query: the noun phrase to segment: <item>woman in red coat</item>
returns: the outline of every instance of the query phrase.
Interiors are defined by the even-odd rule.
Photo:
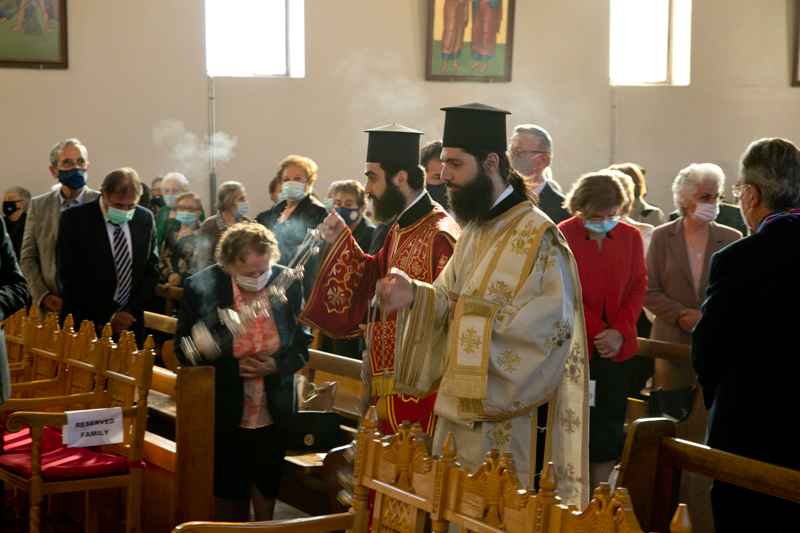
[[[636,325],[646,294],[647,281],[642,240],[638,229],[619,221],[619,210],[624,198],[622,186],[611,170],[581,176],[565,199],[565,206],[574,216],[558,225],[569,244],[577,263],[581,284],[590,358],[590,377],[594,391],[590,412],[590,482],[593,488],[607,480],[622,450],[624,443],[623,427],[632,368],[631,358],[638,352]]]

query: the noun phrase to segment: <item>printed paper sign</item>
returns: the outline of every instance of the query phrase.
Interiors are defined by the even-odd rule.
[[[595,407],[595,398],[596,384],[596,380],[590,380],[589,393],[590,396],[589,401],[589,406],[591,407]]]
[[[63,432],[63,441],[69,447],[86,447],[123,442],[123,421],[122,408],[112,408],[72,411],[66,411],[68,425],[62,426]]]

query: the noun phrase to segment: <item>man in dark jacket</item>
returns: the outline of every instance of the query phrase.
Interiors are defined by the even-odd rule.
[[[11,241],[6,231],[4,222],[0,219],[0,321],[8,318],[24,306],[28,298],[28,291],[26,282],[18,265],[16,257],[12,247]],[[10,397],[11,389],[9,368],[4,331],[0,328],[0,403],[4,402]]]
[[[754,234],[730,245],[712,256],[706,302],[702,307],[703,314],[692,333],[692,364],[702,387],[705,406],[710,409],[706,444],[713,448],[798,470],[800,466],[794,423],[797,382],[800,367],[794,330],[800,320],[800,286],[796,268],[800,261],[800,153],[792,142],[781,139],[761,139],[751,144],[742,157],[739,184],[733,188],[734,196],[739,197],[742,217]],[[714,480],[711,491],[711,501],[717,533],[732,531],[797,531],[800,526],[800,505]]]

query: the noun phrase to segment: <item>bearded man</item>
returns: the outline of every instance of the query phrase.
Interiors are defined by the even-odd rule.
[[[434,412],[439,419],[434,437],[434,454],[441,448],[447,433],[454,433],[460,464],[475,471],[491,449],[513,453],[519,483],[532,489],[546,461],[555,462],[560,497],[566,502],[584,508],[588,502],[588,459],[589,381],[584,320],[579,279],[575,260],[558,228],[536,205],[530,186],[511,167],[506,150],[506,112],[479,103],[445,108],[442,179],[446,182],[452,211],[464,229],[453,257],[433,284],[412,280],[397,272],[382,281],[378,294],[386,311],[397,310],[397,349],[395,363],[395,387],[402,392],[422,397],[438,389]]]
[[[432,412],[436,394],[423,398],[397,394],[393,385],[395,333],[395,315],[377,316],[372,323],[367,315],[369,301],[373,298],[376,282],[393,268],[406,272],[410,277],[429,283],[433,282],[449,260],[460,232],[456,223],[439,205],[432,201],[425,189],[425,173],[419,165],[419,139],[422,132],[394,124],[369,131],[366,170],[367,182],[365,191],[373,203],[374,218],[383,224],[394,221],[382,249],[375,256],[366,255],[356,243],[342,218],[334,210],[320,226],[322,236],[329,245],[316,276],[315,283],[299,321],[320,330],[331,338],[344,339],[361,337],[365,332],[358,326],[368,321],[366,329],[372,392],[382,422],[380,428],[385,435],[395,433],[404,420],[414,423],[419,422],[425,431],[432,435],[436,420]]]

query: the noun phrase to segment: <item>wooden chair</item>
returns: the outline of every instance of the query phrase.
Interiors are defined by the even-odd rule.
[[[24,348],[25,344],[24,333],[27,325],[28,317],[28,312],[24,307],[11,316],[2,321],[3,329],[6,340],[6,350],[8,362],[11,369],[15,368],[15,365],[21,365],[24,358]]]
[[[66,375],[65,358],[76,335],[72,328],[72,316],[67,316],[64,329],[59,329],[56,315],[51,313],[41,325],[35,317],[25,320],[23,335],[24,345],[24,353],[23,362],[10,372],[19,379],[12,385],[12,398],[39,397],[57,394],[63,394],[66,384]]]
[[[173,316],[175,309],[175,301],[180,302],[182,295],[182,288],[176,287],[162,288],[164,287],[157,284],[155,294],[166,299],[165,311],[165,315],[169,317]]]
[[[426,448],[424,434],[419,426],[411,427],[406,422],[390,442],[383,440],[377,429],[377,418],[374,407],[369,410],[359,434],[353,473],[353,512],[304,519],[247,524],[193,522],[179,526],[172,533],[239,532],[309,533],[350,528],[356,533],[365,533],[370,519],[369,501],[371,490],[375,493],[371,522],[372,531],[383,533],[423,533],[429,519],[433,533],[446,533],[451,522],[458,524],[465,533],[514,533],[641,532],[625,489],[618,489],[612,497],[606,484],[596,491],[592,503],[582,512],[560,504],[553,464],[545,468],[539,493],[522,490],[516,476],[514,462],[510,454],[489,453],[484,464],[474,473],[458,467],[455,439],[449,434],[439,456],[430,456]],[[674,531],[684,533],[691,531],[683,528]]]
[[[7,486],[27,492],[30,503],[30,532],[38,533],[41,526],[41,503],[47,494],[87,491],[85,531],[98,531],[97,490],[116,487],[126,487],[125,532],[140,531],[142,476],[142,454],[147,414],[147,397],[151,382],[154,354],[152,337],[146,340],[144,349],[137,351],[133,332],[123,332],[117,345],[112,341],[110,324],[105,326],[102,339],[96,339],[92,322],[84,321],[71,346],[65,360],[67,378],[65,395],[51,397],[9,400],[3,407],[20,411],[10,416],[5,427],[15,433],[28,425],[32,439],[29,450],[0,455],[0,478]],[[67,415],[58,411],[101,407],[121,407],[125,418],[123,443],[101,447],[102,454],[81,448],[57,447],[50,449],[42,445],[45,428],[67,424]]]
[[[145,312],[145,327],[152,330],[174,335],[177,324],[177,319],[173,317],[150,312]],[[165,368],[175,373],[179,365],[174,349],[174,340],[171,339],[166,341],[162,344],[160,354],[164,362]]]
[[[676,438],[676,427],[673,422],[662,418],[640,419],[632,425],[628,434],[617,484],[628,486],[637,517],[647,531],[667,531],[670,517],[677,507],[682,473],[688,472],[715,479],[794,502],[800,503],[800,472],[786,468],[732,454]]]

